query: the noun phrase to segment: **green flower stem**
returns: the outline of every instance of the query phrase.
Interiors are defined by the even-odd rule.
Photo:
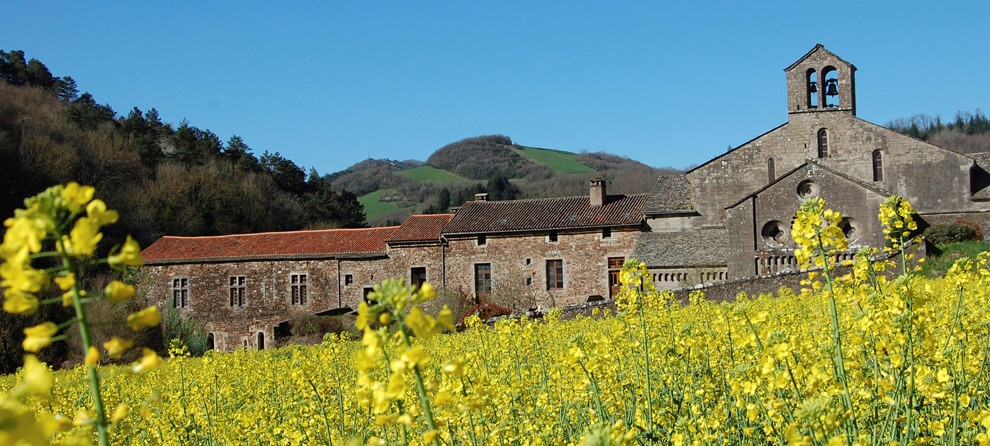
[[[650,370],[650,356],[649,339],[646,325],[646,321],[643,306],[644,302],[637,306],[640,318],[640,325],[642,329],[644,354],[644,361],[647,390],[647,423],[649,431],[652,433],[654,429],[653,417],[652,382]],[[639,288],[640,299],[645,301],[645,293],[641,285]],[[652,434],[649,439],[651,445],[653,443]]]
[[[850,412],[851,421],[854,429],[857,425],[855,415],[855,411],[853,406],[844,364],[844,358],[842,350],[842,339],[833,289],[833,285],[827,253],[823,244],[821,228],[816,226],[815,229],[819,250],[823,263],[823,273],[825,277],[829,300],[830,316],[833,329],[833,343],[835,347],[835,365],[838,376],[843,385],[844,393],[842,398],[843,404]],[[846,427],[847,440],[851,442],[853,438],[853,433]]]
[[[87,364],[87,376],[93,401],[93,408],[96,413],[95,428],[96,426],[100,446],[109,446],[108,431],[109,424],[106,415],[101,394],[100,381],[95,366]],[[92,345],[92,340],[78,283],[73,284],[71,290],[76,317],[82,342],[83,354],[87,355]],[[62,255],[63,267],[71,274],[76,274],[76,268],[67,255]],[[62,245],[60,233],[55,235],[60,246]]]
[[[418,365],[412,367],[417,390],[424,413],[424,416],[431,431],[437,431],[436,427],[428,396],[427,396],[423,382]],[[408,337],[404,323],[402,323],[401,318],[397,318],[399,322],[399,332],[403,341],[407,348],[413,348]],[[437,446],[441,446],[437,437],[434,437],[432,443]]]

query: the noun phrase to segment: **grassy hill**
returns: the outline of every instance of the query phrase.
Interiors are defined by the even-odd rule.
[[[583,164],[577,159],[579,155],[574,153],[557,150],[521,146],[514,151],[531,160],[544,165],[551,169],[556,174],[568,174],[575,173],[594,172],[593,168]]]
[[[358,202],[362,205],[367,216],[368,220],[387,213],[400,210],[399,206],[392,200],[399,192],[395,189],[383,189],[358,197]]]
[[[465,178],[446,170],[437,168],[430,165],[423,165],[411,169],[398,171],[396,174],[415,181],[422,182],[432,181],[441,182],[464,182],[469,180]]]
[[[645,193],[650,191],[656,178],[662,172],[674,169],[657,169],[626,158],[606,153],[577,153],[553,149],[531,147],[515,144],[506,136],[492,135],[469,138],[446,145],[432,154],[425,163],[419,161],[365,160],[343,171],[330,175],[334,187],[357,192],[370,225],[394,224],[417,212],[446,210],[438,201],[444,189],[450,198],[450,206],[458,206],[478,192],[485,191],[488,179],[503,176],[519,190],[518,199],[586,195],[589,180],[598,176],[608,180],[610,193]]]

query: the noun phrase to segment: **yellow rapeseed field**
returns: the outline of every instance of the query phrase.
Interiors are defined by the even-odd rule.
[[[840,231],[832,229],[841,216],[817,202],[804,205],[793,229],[804,263],[822,266],[800,294],[784,288],[774,295],[740,296],[733,303],[713,303],[696,294],[686,306],[655,290],[643,265],[627,261],[617,315],[560,321],[556,312],[541,320],[502,320],[490,326],[470,318],[464,331],[452,334],[449,310],[431,318],[417,306],[435,295],[428,285],[416,291],[393,279],[375,288],[374,305],[362,305],[357,322],[364,334],[360,341],[329,335],[321,345],[189,357],[178,347],[160,367],[96,366],[108,421],[108,443],[123,445],[343,445],[355,444],[466,445],[566,444],[603,445],[661,444],[686,445],[990,444],[990,314],[990,267],[987,256],[958,262],[943,278],[931,279],[906,272],[907,265],[872,261],[870,251],[858,256],[848,275],[837,277],[833,254],[846,248]],[[34,360],[16,375],[0,379],[0,440],[18,438],[26,444],[78,444],[96,441],[94,406],[87,365],[50,375]],[[880,212],[894,251],[903,251],[913,226],[909,204],[893,197]]]

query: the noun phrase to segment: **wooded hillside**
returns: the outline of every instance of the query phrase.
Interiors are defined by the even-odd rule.
[[[485,192],[494,200],[587,195],[589,179],[603,177],[609,182],[609,193],[649,193],[659,173],[677,171],[671,168],[657,169],[624,157],[605,153],[575,153],[557,150],[528,147],[516,144],[506,135],[486,135],[467,138],[441,147],[428,158],[425,164],[415,161],[366,160],[330,177],[335,187],[356,191],[367,212],[369,222],[373,225],[395,224],[415,213],[438,213],[463,204],[477,193]]]
[[[24,198],[52,185],[72,181],[96,186],[99,194],[110,206],[121,211],[122,220],[112,231],[132,234],[144,247],[162,235],[204,235],[297,229],[308,227],[351,227],[363,225],[364,216],[354,194],[332,188],[329,179],[313,170],[308,173],[276,152],[255,156],[241,137],[233,136],[225,144],[215,134],[184,121],[177,126],[162,122],[155,109],[144,111],[135,108],[122,117],[107,105],[100,105],[89,93],[79,94],[71,77],[54,78],[36,58],[25,62],[23,51],[0,52],[0,153],[0,159],[5,171],[0,182],[0,213],[10,216]]]

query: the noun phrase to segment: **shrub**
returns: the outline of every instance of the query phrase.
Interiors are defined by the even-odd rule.
[[[205,331],[202,325],[197,323],[194,319],[190,318],[182,319],[177,309],[170,307],[167,310],[164,325],[164,337],[168,345],[172,345],[174,340],[179,339],[187,349],[190,355],[195,357],[202,356],[206,351],[210,349],[209,344],[208,335]]]
[[[486,321],[492,318],[502,316],[507,316],[511,314],[511,312],[508,308],[492,303],[482,303],[473,306],[465,313],[461,319],[462,320],[472,315],[477,315],[482,321]]]
[[[294,319],[291,323],[291,334],[296,337],[317,336],[321,337],[327,333],[339,333],[348,330],[345,326],[344,322],[340,316],[326,316],[304,315]]]
[[[953,223],[948,223],[942,222],[933,224],[926,229],[923,234],[928,241],[938,246],[943,246],[952,243],[975,240],[979,239],[979,231],[976,225],[970,222],[958,221]]]

